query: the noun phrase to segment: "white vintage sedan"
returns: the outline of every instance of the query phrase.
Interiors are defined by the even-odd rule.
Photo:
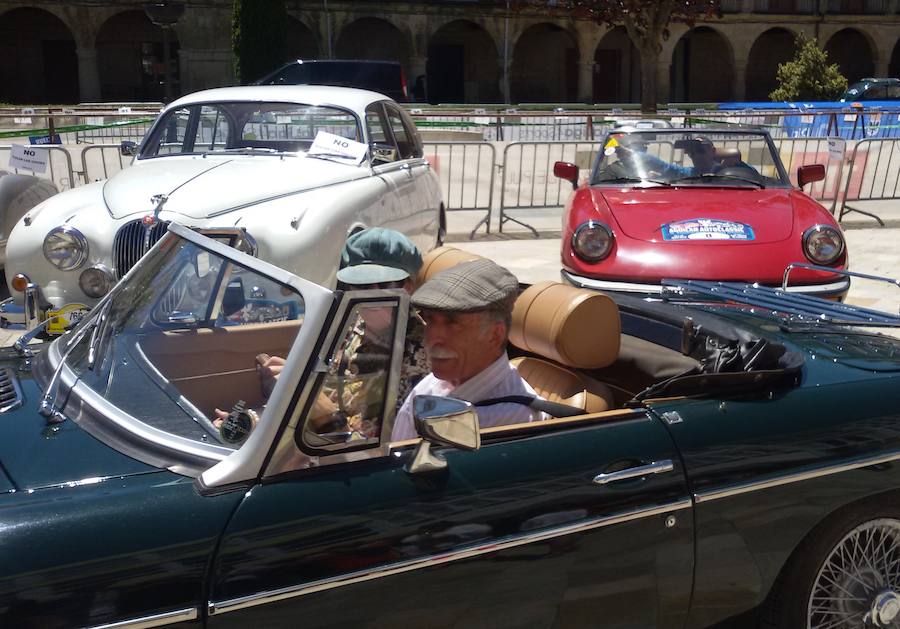
[[[5,306],[5,321],[24,321],[29,329],[51,318],[49,330],[58,332],[98,302],[138,261],[175,221],[193,227],[226,227],[239,233],[243,250],[320,284],[333,287],[342,246],[349,235],[368,226],[386,226],[407,234],[424,253],[441,241],[445,225],[439,182],[423,153],[422,141],[411,118],[393,101],[381,94],[357,89],[316,86],[252,86],[201,91],[175,101],[164,110],[138,147],[123,142],[123,151],[136,153],[133,166],[105,180],[59,194],[29,211],[15,227],[8,241],[6,273],[13,297]]]

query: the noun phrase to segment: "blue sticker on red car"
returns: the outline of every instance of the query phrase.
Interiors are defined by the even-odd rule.
[[[662,225],[662,233],[663,239],[669,241],[692,240],[732,240],[751,241],[755,238],[753,230],[748,224],[717,219],[698,218],[680,221]]]

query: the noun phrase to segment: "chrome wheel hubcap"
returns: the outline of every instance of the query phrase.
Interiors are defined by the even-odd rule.
[[[900,521],[893,519],[878,519],[863,523],[852,530],[835,546],[825,560],[813,584],[808,605],[808,629],[848,629],[862,627],[900,627]]]

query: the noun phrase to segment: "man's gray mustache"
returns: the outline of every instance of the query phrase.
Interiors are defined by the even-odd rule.
[[[435,359],[450,359],[457,358],[458,356],[457,352],[440,348],[427,348],[426,351],[429,357]]]

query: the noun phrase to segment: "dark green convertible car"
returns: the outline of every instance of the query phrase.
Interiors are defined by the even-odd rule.
[[[900,323],[895,317],[761,287],[686,282],[669,286],[660,299],[617,298],[551,282],[526,288],[514,310],[510,354],[537,392],[563,410],[553,419],[478,429],[477,410],[465,401],[420,396],[414,403],[418,440],[390,442],[408,300],[402,290],[329,291],[239,251],[226,232],[211,238],[172,224],[167,235],[77,327],[38,353],[23,345],[3,350],[0,377],[0,626],[7,627],[705,627],[898,627],[900,617],[900,341],[870,330]],[[271,392],[262,386],[253,359],[259,353],[287,357],[284,370]]]

